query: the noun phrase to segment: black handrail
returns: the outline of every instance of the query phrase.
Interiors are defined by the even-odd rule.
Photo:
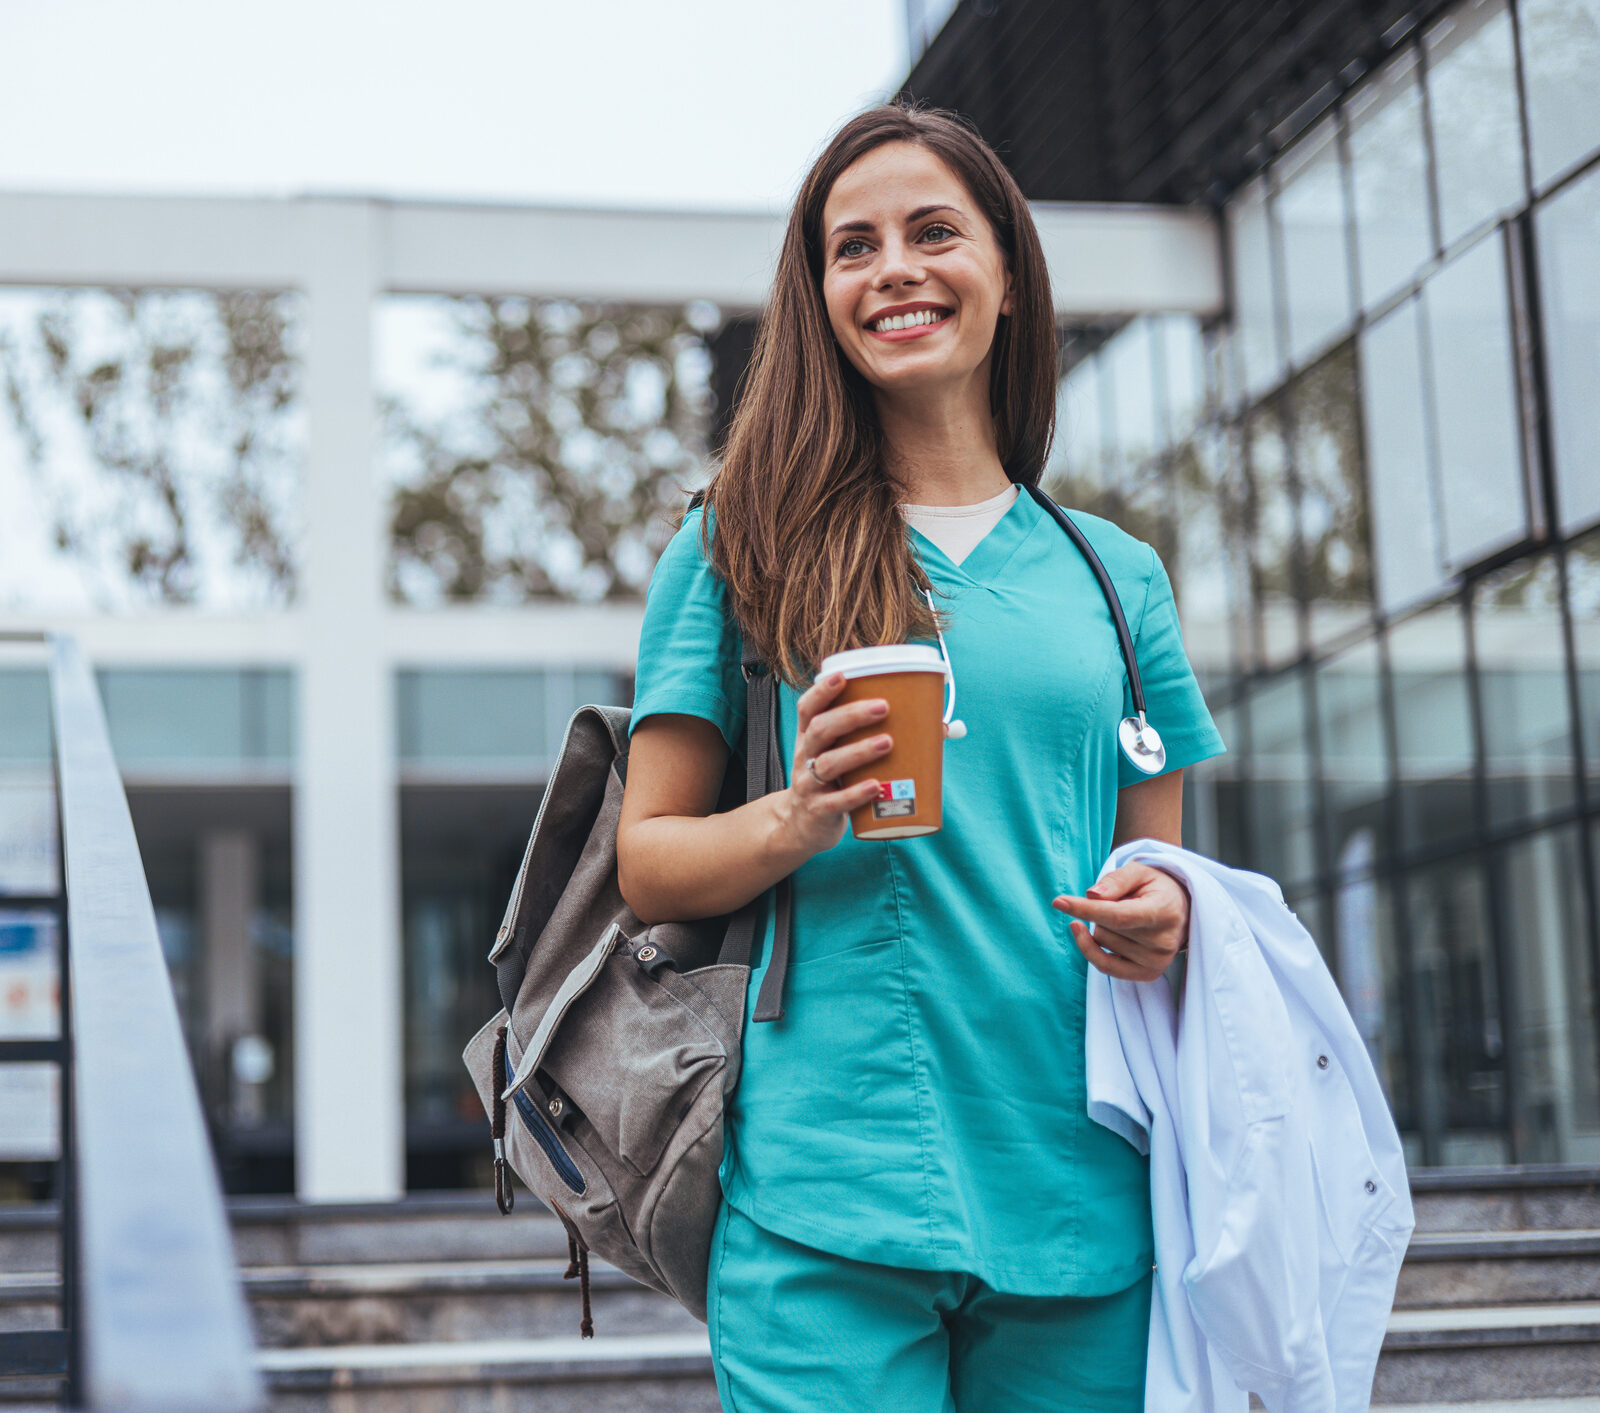
[[[49,645],[55,769],[64,882],[61,1040],[5,1043],[0,1060],[54,1058],[62,1069],[62,1329],[0,1336],[0,1374],[66,1377],[68,1405],[82,1409],[161,1413],[248,1413],[264,1406],[250,1326],[218,1181],[130,816],[91,669],[71,637],[32,635]],[[5,632],[0,641],[28,641],[29,635]]]

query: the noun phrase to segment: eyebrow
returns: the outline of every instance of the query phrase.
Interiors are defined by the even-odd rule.
[[[914,222],[939,211],[948,211],[960,214],[959,208],[946,203],[938,203],[920,207],[911,212],[907,218],[908,222]],[[842,233],[875,230],[875,223],[864,219],[838,224],[829,235],[830,240]]]

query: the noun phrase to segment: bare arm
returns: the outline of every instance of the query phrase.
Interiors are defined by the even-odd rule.
[[[792,785],[727,812],[714,813],[729,751],[715,725],[688,714],[660,714],[644,720],[633,734],[617,840],[619,885],[625,901],[643,923],[704,918],[735,910],[842,837],[850,811],[877,796],[878,782],[872,778],[840,791],[817,783],[803,763],[814,755],[818,773],[825,782],[885,754],[887,735],[829,749],[838,736],[886,717],[888,705],[878,698],[826,710],[844,683],[842,678],[816,683],[800,696]]]
[[[1149,837],[1181,846],[1182,802],[1182,769],[1176,769],[1166,774],[1137,782],[1118,791],[1113,837],[1113,849],[1129,840]]]

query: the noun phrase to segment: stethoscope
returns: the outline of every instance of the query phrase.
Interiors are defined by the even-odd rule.
[[[1049,495],[1031,485],[1024,488],[1059,523],[1089,563],[1110,609],[1127,673],[1135,714],[1121,720],[1117,729],[1118,744],[1127,760],[1142,773],[1153,775],[1164,769],[1165,748],[1156,729],[1146,721],[1145,701],[1132,640],[1115,587],[1100,558],[1083,533]],[[961,739],[967,733],[964,723],[954,718],[956,688],[953,668],[938,621],[931,590],[924,588],[922,592],[934,614],[941,655],[945,666],[947,697],[943,718],[951,739]]]

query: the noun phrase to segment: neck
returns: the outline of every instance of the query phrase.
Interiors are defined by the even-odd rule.
[[[998,455],[988,393],[986,364],[955,396],[949,388],[906,391],[893,396],[880,392],[875,403],[884,439],[886,467],[904,502],[935,506],[969,505],[994,497],[1011,484]]]

